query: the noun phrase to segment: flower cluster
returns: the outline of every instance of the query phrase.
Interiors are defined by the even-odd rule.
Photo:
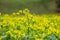
[[[30,10],[26,9],[24,10],[19,10],[18,12],[14,12],[10,15],[6,14],[2,15],[1,14],[0,12],[0,40],[60,40],[60,16],[58,15],[35,15],[30,13]]]

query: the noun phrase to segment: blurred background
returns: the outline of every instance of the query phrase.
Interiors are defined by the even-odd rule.
[[[21,9],[23,10],[23,9],[27,8],[32,11],[30,12],[32,13],[40,14],[45,13],[54,13],[58,12],[59,14],[60,10],[60,0],[0,0],[0,12],[5,13],[9,13],[9,14],[13,12],[16,12]]]

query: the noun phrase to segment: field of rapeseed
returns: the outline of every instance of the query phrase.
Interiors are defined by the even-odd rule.
[[[0,12],[0,40],[60,40],[60,16],[56,15],[35,15],[31,14],[29,10],[27,9],[23,10],[19,10],[18,12],[14,12],[10,15],[6,14],[2,15],[1,14]]]

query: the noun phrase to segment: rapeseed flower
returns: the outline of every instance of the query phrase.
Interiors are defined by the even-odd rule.
[[[54,36],[57,36],[58,38],[55,38],[58,40],[59,39],[60,35],[59,37],[60,34],[60,30],[59,32],[60,28],[60,16],[56,15],[34,15],[30,13],[30,10],[26,9],[24,10],[19,10],[18,12],[14,12],[10,15],[6,14],[2,15],[0,13],[0,40],[5,39],[2,37],[7,37],[6,40],[8,37],[8,36],[12,39],[16,40],[17,38],[17,40],[20,39],[27,39],[28,37],[28,40],[32,39],[39,40],[43,40],[43,38],[44,36],[46,40],[51,38],[48,37],[54,34]],[[14,38],[11,38],[12,37]]]

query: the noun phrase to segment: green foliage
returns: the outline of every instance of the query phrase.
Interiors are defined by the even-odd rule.
[[[14,13],[10,15],[7,14],[1,15],[0,16],[3,20],[4,21],[0,21],[0,40],[59,40],[60,38],[60,24],[59,26],[60,22],[60,16],[53,14],[55,15],[35,15],[31,14],[29,10],[27,9],[23,10],[20,10],[16,13]],[[25,15],[20,15],[23,14]]]

